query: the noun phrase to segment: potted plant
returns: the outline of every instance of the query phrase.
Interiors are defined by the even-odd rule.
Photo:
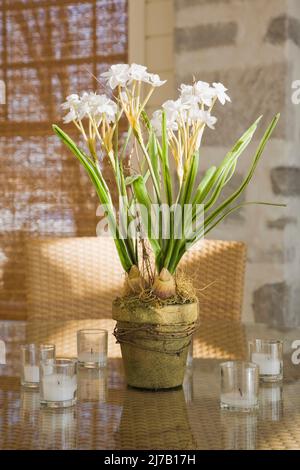
[[[85,142],[85,149],[79,148],[71,138],[57,126],[53,126],[54,131],[85,168],[95,188],[100,201],[104,208],[107,222],[126,276],[124,294],[113,302],[113,317],[117,322],[115,335],[121,346],[127,381],[130,386],[149,389],[173,388],[182,384],[188,348],[193,333],[197,325],[198,313],[197,301],[190,281],[178,275],[178,266],[186,251],[202,238],[231,213],[247,203],[232,204],[240,195],[250,181],[265,147],[279,119],[279,115],[274,117],[258,146],[248,173],[239,188],[223,201],[219,202],[222,191],[233,175],[239,158],[250,142],[261,118],[255,121],[233,146],[219,165],[209,167],[199,183],[198,174],[200,145],[205,126],[213,130],[217,120],[211,113],[218,101],[223,105],[230,100],[223,85],[219,83],[210,84],[199,81],[189,85],[181,85],[179,98],[175,101],[170,100],[164,103],[161,110],[156,111],[151,120],[147,115],[146,106],[154,90],[164,84],[158,75],[149,73],[146,67],[139,65],[117,64],[101,75],[111,95],[84,92],[80,97],[76,94],[68,96],[63,106],[68,112],[64,119],[65,123],[73,122],[82,135]],[[108,158],[115,180],[114,188],[108,187],[102,172],[101,163],[103,157]],[[116,191],[119,197],[118,212],[113,203],[113,195]],[[125,120],[127,124],[127,133],[120,132]],[[176,170],[176,182],[171,178],[173,166]]]

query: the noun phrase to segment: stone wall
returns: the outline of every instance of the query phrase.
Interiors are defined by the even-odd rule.
[[[174,0],[175,10],[175,28],[174,39],[176,78],[178,84],[191,81],[193,76],[204,81],[220,81],[228,87],[232,102],[224,108],[220,105],[214,113],[219,119],[216,132],[207,129],[202,150],[202,169],[219,161],[230,147],[259,115],[264,115],[257,139],[262,135],[263,129],[277,112],[281,112],[281,120],[258,168],[254,179],[244,195],[245,201],[260,200],[288,203],[287,208],[252,206],[241,210],[238,215],[229,218],[212,233],[213,238],[245,240],[248,245],[248,259],[244,319],[269,322],[275,324],[300,325],[300,313],[297,309],[300,302],[300,270],[299,221],[300,173],[299,152],[300,106],[291,104],[292,81],[300,78],[300,2],[296,0]],[[240,182],[250,163],[256,141],[240,160],[232,188]]]

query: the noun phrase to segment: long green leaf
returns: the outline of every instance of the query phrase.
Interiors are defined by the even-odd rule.
[[[167,200],[169,206],[171,206],[173,198],[172,193],[172,188],[170,172],[169,166],[168,147],[167,124],[166,119],[166,115],[165,110],[162,114],[162,150],[161,154],[163,174],[164,181]]]
[[[276,126],[280,116],[278,113],[272,120],[258,146],[249,171],[246,177],[240,187],[219,206],[212,212],[209,215],[204,221],[204,230],[201,228],[191,241],[192,244],[196,243],[205,233],[209,233],[205,230],[210,230],[223,220],[227,215],[238,208],[240,205],[228,210],[225,214],[221,214],[223,210],[231,204],[235,200],[236,200],[251,180],[258,163],[262,155],[264,149],[273,131]],[[186,241],[182,240],[180,248],[177,258],[173,262],[172,267],[172,271],[175,270],[186,249]],[[269,203],[260,202],[260,204],[265,204],[270,205]],[[283,206],[276,204],[271,204],[275,206]],[[216,222],[215,219],[219,216],[220,216]]]
[[[209,201],[205,203],[205,209],[206,211],[215,204],[219,197],[223,188],[228,182],[234,173],[235,168],[237,160],[250,143],[254,134],[256,130],[261,117],[259,117],[250,127],[238,140],[234,145],[232,149],[228,152],[223,161],[216,171],[213,184],[215,184],[215,187]]]
[[[228,217],[230,214],[243,207],[249,205],[262,205],[269,206],[282,207],[286,207],[286,204],[278,204],[260,201],[249,201],[251,202],[247,202],[241,203],[231,208],[220,216],[217,220],[213,222],[213,224],[206,228],[205,228],[204,232],[204,236],[208,233],[215,227],[224,219]]]
[[[132,185],[134,190],[134,193],[139,204],[147,209],[147,215],[144,210],[141,211],[141,215],[143,223],[147,228],[147,234],[149,241],[151,245],[156,258],[158,258],[161,252],[161,248],[158,242],[157,238],[153,237],[154,228],[155,224],[155,220],[152,220],[153,216],[152,207],[152,202],[149,195],[142,176],[138,176],[132,181]]]
[[[191,158],[190,164],[186,173],[184,177],[182,185],[179,196],[179,206],[183,212],[186,204],[189,204],[193,190],[199,164],[199,154],[197,151]],[[165,255],[164,265],[172,274],[172,266],[177,256],[180,249],[181,241],[180,239],[175,239],[174,236],[179,233],[180,226],[183,222],[183,226],[185,226],[186,221],[179,218],[175,221],[175,225],[174,229],[171,228],[171,234],[169,242],[166,257]]]
[[[160,184],[160,167],[159,160],[157,143],[155,135],[153,131],[151,129],[148,145],[147,147],[148,151],[152,164],[154,173],[157,180]]]
[[[277,114],[272,120],[259,144],[254,156],[252,164],[248,173],[246,177],[238,189],[210,214],[206,220],[207,224],[218,215],[230,204],[239,197],[245,188],[249,183],[253,176],[254,172],[261,157],[264,149],[267,143],[270,138],[272,133],[278,122],[280,115],[281,114]]]
[[[201,204],[203,200],[204,200],[211,188],[214,180],[214,176],[216,172],[217,168],[213,166],[206,171],[204,176],[197,188],[193,201],[193,205],[200,204]]]
[[[66,145],[85,168],[95,188],[101,204],[105,205],[107,209],[108,222],[112,233],[116,232],[116,238],[114,240],[121,263],[125,271],[129,271],[134,262],[130,257],[127,251],[124,241],[120,239],[115,217],[114,209],[112,203],[108,188],[102,176],[94,164],[86,158],[84,154],[77,146],[72,139],[57,126],[53,124],[53,129],[56,134],[62,141]]]

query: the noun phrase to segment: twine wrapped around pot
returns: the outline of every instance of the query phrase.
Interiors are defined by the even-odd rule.
[[[127,383],[134,387],[156,390],[182,386],[188,350],[192,335],[198,326],[198,303],[185,304],[169,305],[161,307],[151,307],[141,304],[133,309],[125,308],[113,303],[113,317],[117,322],[114,334],[121,347]]]
[[[179,355],[186,347],[186,345],[176,349],[176,341],[180,341],[184,338],[189,338],[189,346],[191,342],[192,336],[199,326],[199,322],[197,321],[189,324],[183,323],[179,323],[172,325],[172,329],[169,331],[161,331],[161,325],[145,324],[128,324],[127,327],[124,321],[120,327],[117,323],[113,333],[118,343],[123,343],[130,344],[138,348],[150,351],[154,351],[166,354],[175,355]],[[144,341],[141,344],[141,340],[148,340],[157,342],[157,347],[146,347]],[[174,350],[168,350],[167,345],[171,343],[175,348]]]

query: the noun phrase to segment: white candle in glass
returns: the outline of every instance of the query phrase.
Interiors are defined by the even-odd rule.
[[[94,351],[92,347],[89,351],[84,351],[79,353],[78,357],[78,361],[81,363],[96,363],[105,367],[107,360],[106,354],[96,351]]]
[[[252,359],[251,357],[252,362],[258,365],[259,366],[260,374],[263,375],[279,375],[280,373],[280,360],[271,356],[271,355],[265,353],[253,352],[252,355]]]
[[[48,375],[43,377],[42,383],[43,391],[43,399],[46,401],[62,401],[73,400],[75,392],[77,388],[76,378],[71,377],[61,374],[54,374],[52,375]]]
[[[256,405],[257,403],[257,399],[253,393],[253,395],[249,393],[243,395],[240,391],[236,392],[221,393],[221,403],[226,405],[230,407],[239,408],[243,409],[248,407],[252,407]]]
[[[24,378],[26,382],[33,383],[39,383],[39,366],[33,365],[25,365],[24,368]]]

